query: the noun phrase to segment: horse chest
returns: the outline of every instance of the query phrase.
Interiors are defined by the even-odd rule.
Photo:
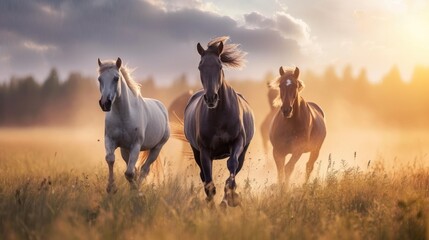
[[[275,131],[271,131],[271,141],[274,147],[282,149],[286,151],[293,151],[299,149],[306,149],[309,142],[309,132],[307,128],[298,127],[294,125],[282,124],[282,125],[275,127]]]
[[[211,143],[214,148],[215,146],[230,142],[231,140],[231,136],[228,132],[222,131],[220,131],[213,135],[212,139],[212,143]]]
[[[142,139],[141,138],[141,133],[139,128],[137,127],[131,128],[122,123],[118,124],[116,123],[106,124],[106,135],[111,139],[120,147],[128,148],[138,140]]]
[[[239,132],[234,128],[233,128],[226,126],[219,126],[221,127],[212,126],[205,130],[200,132],[201,141],[205,143],[206,147],[208,147],[212,149],[218,149],[231,142],[235,139],[238,134],[235,132]]]

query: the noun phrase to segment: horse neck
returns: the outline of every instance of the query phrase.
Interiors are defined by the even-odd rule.
[[[292,118],[293,119],[301,119],[301,117],[305,114],[307,114],[302,110],[302,106],[306,103],[302,96],[301,97],[298,93],[297,97],[296,101],[295,101],[293,106],[294,112]]]
[[[232,87],[227,83],[225,81],[223,76],[222,76],[222,82],[221,87],[220,87],[218,92],[219,96],[219,106],[217,107],[222,107],[219,109],[226,110],[232,107],[233,106],[232,101],[234,99],[232,99],[234,91]],[[222,75],[223,75],[223,73],[222,71]]]
[[[113,105],[113,109],[112,110],[121,114],[121,115],[125,115],[129,114],[130,110],[130,102],[133,95],[133,94],[128,86],[125,81],[124,77],[121,75],[120,79],[121,87],[121,95],[117,96],[115,101]]]

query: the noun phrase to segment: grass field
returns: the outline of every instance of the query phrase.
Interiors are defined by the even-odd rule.
[[[214,205],[207,205],[202,187],[195,175],[185,172],[174,174],[174,167],[164,162],[167,173],[160,182],[145,182],[139,191],[131,191],[123,176],[124,165],[121,159],[116,162],[115,170],[119,191],[109,196],[105,191],[107,170],[103,157],[102,139],[99,132],[69,130],[63,138],[64,131],[58,129],[44,130],[0,130],[0,239],[425,239],[429,238],[429,169],[422,164],[410,164],[387,170],[379,159],[373,159],[365,170],[348,164],[352,159],[326,161],[318,166],[318,173],[309,184],[296,183],[288,188],[274,184],[265,177],[260,177],[263,167],[257,172],[259,177],[254,176],[256,171],[247,170],[240,176],[239,187],[243,203],[240,207],[223,209],[218,206],[222,195],[223,175],[215,178],[218,194]],[[247,167],[255,166],[248,162]]]

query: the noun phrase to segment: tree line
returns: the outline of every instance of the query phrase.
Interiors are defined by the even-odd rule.
[[[301,78],[306,84],[303,94],[305,98],[320,104],[328,116],[338,116],[338,114],[347,114],[352,118],[362,113],[369,114],[378,122],[387,126],[406,127],[429,127],[429,93],[429,68],[420,66],[416,67],[410,81],[403,81],[399,69],[395,66],[377,83],[371,83],[368,79],[366,70],[362,69],[355,77],[351,66],[347,66],[343,69],[341,74],[337,74],[334,67],[330,66],[321,75],[307,70],[302,74]],[[65,79],[60,79],[57,71],[54,67],[41,84],[31,76],[21,77],[13,77],[7,82],[0,84],[0,126],[67,125],[102,124],[103,115],[98,105],[99,94],[97,82],[94,77],[84,76],[78,73],[72,73]],[[268,89],[266,83],[276,77],[276,74],[268,74],[265,78],[258,81],[245,79],[235,80],[227,79],[236,89],[244,95],[253,107],[258,124],[269,110],[267,98]],[[143,96],[158,98],[168,106],[175,97],[190,89],[202,88],[199,82],[191,84],[185,75],[181,75],[168,86],[158,86],[155,79],[149,78],[141,81]],[[339,104],[342,108],[336,108]]]

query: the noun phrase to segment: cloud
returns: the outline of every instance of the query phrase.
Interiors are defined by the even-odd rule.
[[[269,28],[273,29],[276,27],[276,23],[274,20],[264,16],[261,14],[257,12],[252,12],[248,14],[245,14],[244,16],[245,24],[251,27],[262,28]]]
[[[278,29],[286,36],[293,39],[296,39],[307,42],[310,41],[310,28],[303,20],[295,18],[289,14],[287,13],[281,12],[276,14],[277,24],[277,29]]]
[[[323,69],[328,64],[335,64],[338,69],[351,63],[356,68],[365,67],[372,79],[378,79],[394,65],[398,65],[407,76],[413,69],[416,64],[429,64],[428,56],[429,52],[428,41],[422,41],[417,38],[425,35],[424,29],[428,29],[429,18],[427,14],[429,7],[428,1],[423,0],[391,1],[375,1],[371,0],[353,1],[332,0],[316,1],[309,0],[293,1],[277,0],[287,4],[287,12],[293,16],[297,16],[311,27],[311,40],[321,46],[321,56],[315,62],[313,68]],[[407,23],[411,23],[409,27],[403,27]],[[346,47],[342,43],[347,43]],[[413,38],[414,33],[417,37]]]
[[[0,57],[0,62],[4,63],[8,63],[10,59],[10,56],[8,55],[4,55]]]
[[[53,45],[45,44],[40,44],[30,40],[28,40],[23,42],[23,46],[28,49],[33,51],[42,53],[45,52],[55,50],[57,49],[57,47]]]
[[[253,12],[244,15],[245,24],[250,28],[261,29],[266,29],[266,28],[278,31],[287,39],[293,39],[299,42],[302,45],[311,43],[310,34],[310,27],[302,20],[294,17],[287,13],[282,11],[283,12],[278,12],[271,18],[265,16],[257,12]]]
[[[218,12],[219,10],[214,4],[210,2],[206,3],[201,0],[148,0],[146,1],[156,7],[163,9],[165,11],[176,11],[184,9],[197,9],[203,11],[205,11]]]
[[[95,74],[96,58],[114,58],[120,56],[133,67],[137,67],[137,77],[152,75],[160,82],[167,82],[184,72],[191,76],[197,76],[196,66],[199,57],[196,51],[196,43],[200,42],[204,45],[215,36],[229,35],[234,43],[240,43],[243,50],[248,52],[248,67],[239,73],[233,72],[230,76],[263,76],[268,69],[275,69],[286,63],[298,63],[303,60],[301,52],[300,39],[308,37],[309,33],[305,23],[287,14],[278,14],[272,19],[253,13],[245,17],[248,24],[242,25],[236,19],[222,15],[211,9],[210,5],[198,0],[167,1],[153,0],[149,1],[137,0],[116,1],[112,0],[99,0],[95,1],[79,0],[74,1],[58,0],[22,1],[6,0],[0,10],[0,46],[5,55],[10,56],[8,65],[0,66],[0,71],[7,75],[18,74],[35,74],[41,79],[47,74],[51,66],[57,66],[61,72],[80,71],[89,74]],[[31,66],[24,66],[23,61]],[[274,21],[273,25],[267,24]]]

